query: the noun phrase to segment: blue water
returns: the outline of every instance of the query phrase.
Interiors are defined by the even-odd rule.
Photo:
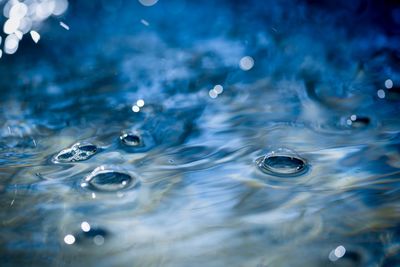
[[[31,27],[41,35],[37,44],[25,33],[15,54],[2,53],[0,64],[0,266],[252,266],[256,267],[337,266],[400,266],[400,50],[400,5],[393,1],[313,1],[309,0],[243,1],[206,1],[160,0],[151,6],[145,6],[138,1],[70,1],[65,14],[49,17]]]

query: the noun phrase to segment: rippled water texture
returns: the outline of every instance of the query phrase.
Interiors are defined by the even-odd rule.
[[[52,16],[31,27],[41,36],[36,44],[28,34],[24,35],[15,54],[3,54],[0,61],[0,266],[165,266],[169,267],[232,266],[274,267],[321,266],[400,266],[400,6],[394,1],[313,1],[309,0],[245,1],[195,1],[173,0],[71,1],[64,15]]]

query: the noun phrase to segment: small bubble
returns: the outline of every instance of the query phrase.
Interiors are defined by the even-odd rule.
[[[93,241],[96,245],[100,246],[104,244],[104,240],[105,240],[103,236],[101,235],[96,235],[93,239]]]
[[[106,169],[102,166],[97,168],[89,175],[85,178],[85,182],[80,185],[94,190],[106,192],[111,192],[125,189],[138,181],[129,174],[113,170]],[[86,183],[86,187],[82,185]]]
[[[387,89],[391,89],[393,86],[393,81],[391,79],[387,79],[385,82],[385,86]]]
[[[218,96],[217,92],[213,89],[209,91],[209,96],[214,99],[218,97]]]
[[[382,99],[385,98],[386,95],[384,90],[380,89],[377,91],[377,96]]]
[[[91,228],[90,224],[87,222],[85,221],[81,223],[81,227],[82,231],[87,232],[89,232]]]
[[[286,176],[300,175],[306,172],[308,168],[307,162],[295,153],[289,150],[284,149],[280,149],[270,153],[265,156],[261,157],[256,160],[256,163],[260,170],[271,175]]]
[[[69,234],[64,237],[64,242],[69,245],[71,245],[75,243],[75,237],[73,235]]]
[[[223,86],[219,85],[215,85],[213,89],[217,94],[221,94],[223,91]]]
[[[253,68],[254,64],[254,60],[253,58],[249,56],[246,56],[242,58],[241,59],[239,63],[239,65],[242,70],[247,71]]]
[[[158,1],[159,0],[139,0],[140,3],[145,6],[151,6],[155,5]]]
[[[346,251],[345,247],[340,245],[330,252],[328,257],[330,261],[334,262],[341,258],[345,255]]]
[[[139,107],[143,107],[145,103],[143,99],[139,99],[136,103],[137,106]]]
[[[133,105],[132,107],[132,111],[136,113],[140,111],[140,107],[136,105]]]
[[[132,146],[136,147],[142,145],[141,139],[139,135],[135,133],[123,133],[120,137],[121,142],[126,145],[128,146]]]

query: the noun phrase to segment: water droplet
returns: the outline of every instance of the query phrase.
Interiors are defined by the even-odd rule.
[[[306,161],[295,153],[289,150],[284,149],[280,149],[270,153],[265,156],[261,157],[256,160],[256,163],[260,170],[264,172],[272,175],[283,176],[291,176],[298,175],[302,174],[306,172],[308,168]]]
[[[93,190],[107,192],[111,192],[121,190],[128,188],[137,183],[137,179],[128,174],[123,172],[110,169],[106,169],[102,166],[95,169],[91,174],[86,177],[84,181],[81,185],[83,187],[87,187]]]
[[[124,144],[128,146],[132,146],[134,147],[141,146],[142,144],[141,138],[139,134],[130,132],[128,133],[123,133],[120,137],[121,142]]]
[[[98,149],[96,145],[89,143],[83,142],[85,143],[77,143],[72,146],[72,147],[65,149],[60,152],[54,157],[54,161],[57,162],[71,162],[87,160],[88,159],[97,152]]]

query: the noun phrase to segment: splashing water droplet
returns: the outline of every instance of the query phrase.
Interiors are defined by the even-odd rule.
[[[81,185],[83,187],[87,187],[91,189],[96,191],[111,192],[126,189],[134,185],[138,182],[137,179],[126,173],[110,169],[106,169],[102,166],[95,169],[91,174],[86,177],[84,181]]]
[[[60,152],[55,156],[53,161],[58,162],[71,162],[87,160],[88,159],[97,152],[98,149],[97,146],[90,143],[76,143],[70,148],[65,149]]]
[[[261,157],[256,160],[256,163],[260,170],[265,173],[278,176],[292,176],[304,174],[308,169],[308,165],[306,161],[295,153],[289,150],[284,149],[280,149],[270,153],[265,156]]]

